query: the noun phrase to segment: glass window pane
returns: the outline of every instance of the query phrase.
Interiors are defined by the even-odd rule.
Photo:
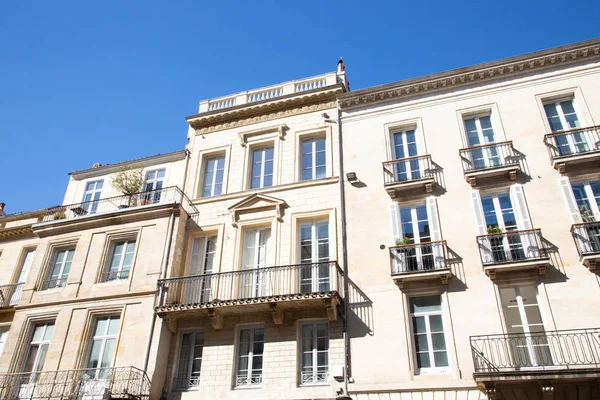
[[[108,328],[107,335],[116,335],[118,331],[119,321],[120,323],[120,318],[116,318],[114,317],[110,319],[110,320]]]
[[[427,336],[426,334],[417,334],[419,335],[415,335],[415,347],[417,352],[428,351],[429,347],[428,343]]]
[[[415,333],[425,333],[426,331],[425,317],[419,316],[417,317],[413,317],[413,329]]]
[[[96,324],[96,328],[94,332],[94,336],[103,336],[106,334],[108,326],[108,319],[106,318],[98,318]]]
[[[435,333],[431,335],[433,351],[445,350],[446,348],[445,340],[444,335],[443,333]]]
[[[431,368],[429,354],[427,353],[418,353],[417,356],[417,364],[418,368]]]
[[[316,139],[315,142],[316,150],[319,151],[325,151],[325,147],[326,143],[324,138],[320,138],[322,139]]]
[[[431,332],[443,332],[443,326],[442,319],[441,315],[431,315],[430,317],[429,315],[430,328]]]
[[[443,351],[439,352],[434,352],[434,358],[435,366],[438,367],[447,367],[448,365],[448,361],[447,352]]]
[[[54,327],[54,324],[47,324],[43,339],[45,341],[49,341],[52,339]]]
[[[410,307],[411,313],[428,312],[437,311],[441,311],[441,296],[437,295],[432,295],[432,296],[410,297]]]
[[[88,361],[86,365],[86,368],[97,368],[99,364],[100,360],[100,353],[102,344],[102,340],[96,340],[92,342],[92,345],[89,357],[88,356]]]
[[[114,353],[115,339],[107,339],[105,342],[105,346],[103,352],[100,367],[103,368],[107,368],[111,366]]]

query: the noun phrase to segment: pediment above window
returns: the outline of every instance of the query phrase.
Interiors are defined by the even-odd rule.
[[[271,216],[282,222],[283,212],[284,208],[288,207],[287,203],[284,200],[261,194],[253,194],[228,208],[232,219],[232,224],[235,228],[242,215],[255,214],[263,214],[262,217],[266,217]]]
[[[240,142],[241,146],[245,147],[248,143],[248,139],[254,137],[258,136],[271,137],[277,137],[281,140],[283,140],[285,133],[286,129],[288,128],[286,124],[278,124],[270,126],[257,129],[250,130],[239,132]]]

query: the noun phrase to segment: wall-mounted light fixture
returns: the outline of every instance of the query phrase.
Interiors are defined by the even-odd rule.
[[[354,182],[358,180],[357,176],[355,172],[350,172],[346,174],[346,177],[349,182]]]

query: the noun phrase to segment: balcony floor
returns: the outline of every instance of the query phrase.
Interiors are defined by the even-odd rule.
[[[545,275],[550,261],[550,257],[537,258],[539,259],[507,262],[492,264],[488,264],[483,266],[484,271],[493,281],[498,273],[503,274],[510,272],[537,270],[539,275]]]
[[[429,282],[432,280],[439,279],[442,284],[447,284],[449,279],[452,274],[450,268],[442,268],[438,269],[426,270],[421,270],[408,272],[394,273],[391,275],[394,282],[400,289],[404,288],[405,282],[422,282],[426,281]]]

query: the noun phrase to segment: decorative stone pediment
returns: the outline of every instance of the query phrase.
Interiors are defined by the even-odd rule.
[[[284,208],[288,207],[287,203],[283,200],[262,194],[253,194],[228,208],[232,219],[232,225],[236,228],[241,215],[245,214],[271,211],[273,215],[277,220],[282,221],[283,213]]]
[[[240,139],[240,143],[242,147],[246,147],[249,138],[257,136],[265,136],[271,134],[275,135],[281,140],[283,140],[285,133],[286,129],[288,128],[286,124],[280,124],[267,127],[239,132],[238,135]]]

